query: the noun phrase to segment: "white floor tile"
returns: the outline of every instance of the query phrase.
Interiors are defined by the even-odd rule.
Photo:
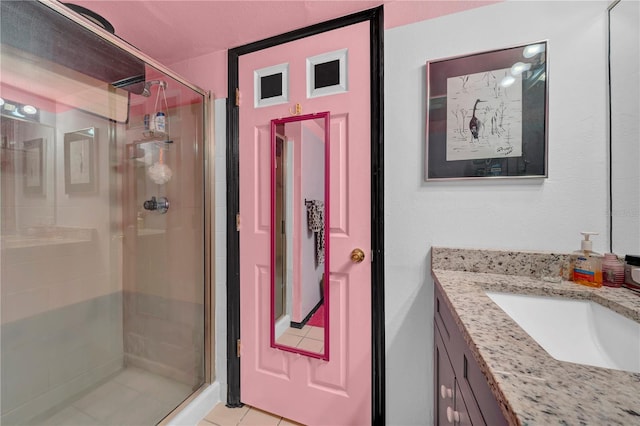
[[[141,394],[130,388],[112,381],[110,381],[97,388],[72,404],[76,408],[94,418],[104,421],[108,418],[115,412],[121,410],[123,406]]]
[[[156,424],[192,393],[190,386],[146,371],[139,368],[131,367],[123,370],[108,381],[94,389],[65,407],[61,407],[59,411],[43,421],[39,421],[33,426],[147,426]]]
[[[41,425],[54,426],[102,426],[105,424],[95,419],[75,408],[71,406],[69,406],[54,415],[40,422]]]

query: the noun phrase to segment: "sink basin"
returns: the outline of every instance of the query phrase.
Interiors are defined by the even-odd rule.
[[[543,296],[536,296],[486,291],[487,295],[555,359],[570,362],[632,372],[640,373],[640,323],[636,322],[592,301]]]

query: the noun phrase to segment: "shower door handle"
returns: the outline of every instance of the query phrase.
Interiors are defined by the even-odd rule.
[[[161,214],[165,214],[168,210],[170,205],[168,199],[165,197],[161,197],[160,196],[158,200],[154,195],[150,200],[144,201],[143,205],[144,209],[151,211],[158,210]]]

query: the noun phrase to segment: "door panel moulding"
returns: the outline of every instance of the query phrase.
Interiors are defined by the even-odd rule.
[[[384,146],[383,33],[384,27],[383,6],[375,8],[245,45],[229,50],[228,57],[227,138],[227,354],[227,407],[242,407],[240,383],[240,360],[238,356],[236,342],[240,339],[239,240],[236,218],[239,211],[239,111],[237,101],[239,56],[310,36],[366,21],[370,23],[371,115],[371,234],[372,256],[372,280],[371,284],[372,306],[371,312],[372,352],[372,425],[385,425],[385,348],[384,281]]]

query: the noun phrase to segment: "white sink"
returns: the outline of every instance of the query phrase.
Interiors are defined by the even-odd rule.
[[[487,295],[556,360],[640,373],[640,324],[592,301],[556,297],[536,296],[486,291]]]

